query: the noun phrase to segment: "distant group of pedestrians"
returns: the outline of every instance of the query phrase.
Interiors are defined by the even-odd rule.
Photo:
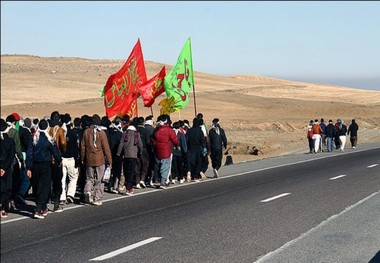
[[[49,203],[53,204],[52,212],[62,212],[66,203],[82,202],[98,206],[102,205],[104,191],[126,195],[134,195],[134,189],[149,187],[165,189],[171,184],[197,181],[205,179],[210,156],[214,179],[219,176],[218,171],[222,164],[223,149],[227,149],[227,138],[216,117],[212,122],[212,127],[208,130],[200,113],[193,119],[191,127],[188,120],[180,120],[172,123],[169,115],[159,115],[154,125],[153,116],[131,118],[127,115],[118,117],[111,121],[105,116],[85,115],[72,119],[69,113],[63,114],[55,111],[41,119],[21,118],[16,112],[0,120],[1,147],[0,160],[1,182],[1,217],[6,217],[10,211],[17,211],[19,207],[26,204],[25,200],[27,196],[34,199],[36,206],[33,217],[39,219],[45,218],[49,210]],[[104,176],[106,169],[111,170],[111,176],[107,180]]]
[[[330,118],[327,125],[322,117],[319,122],[319,119],[311,120],[310,121],[307,128],[307,136],[309,147],[309,153],[327,152],[331,152],[335,149],[340,151],[344,153],[346,141],[346,135],[350,136],[351,149],[356,149],[357,145],[358,137],[358,132],[359,128],[354,118],[348,128],[341,119],[337,119],[335,125]]]

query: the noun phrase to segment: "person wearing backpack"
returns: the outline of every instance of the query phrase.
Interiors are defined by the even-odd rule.
[[[314,141],[312,137],[313,135],[313,129],[312,131],[314,121],[312,120],[310,120],[310,121],[307,128],[307,136],[309,148],[309,153],[313,153],[314,151]]]
[[[142,153],[143,148],[143,144],[139,133],[136,127],[137,125],[132,122],[124,132],[120,140],[117,152],[117,156],[122,156],[123,152],[123,171],[125,178],[126,195],[132,195],[134,192],[133,187],[136,170],[136,165],[138,156]]]

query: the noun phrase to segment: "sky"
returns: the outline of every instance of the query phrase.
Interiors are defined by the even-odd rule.
[[[376,1],[314,1],[177,1],[29,1],[21,2],[1,1],[1,54],[24,54],[48,57],[78,57],[92,59],[109,59],[126,60],[139,37],[145,61],[174,65],[181,50],[187,39],[191,38],[193,65],[194,71],[220,75],[244,74],[322,83],[365,89],[380,90],[380,2]]]

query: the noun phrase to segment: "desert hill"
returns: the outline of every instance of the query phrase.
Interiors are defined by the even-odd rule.
[[[326,122],[331,119],[335,122],[337,118],[343,119],[348,126],[354,117],[359,125],[359,143],[380,142],[380,92],[317,84],[292,81],[249,75],[220,76],[197,72],[194,64],[196,110],[203,113],[208,126],[213,118],[218,117],[231,145],[236,147],[232,153],[235,161],[240,161],[308,151],[306,129],[309,119],[324,118]],[[119,70],[124,60],[95,60],[79,58],[57,57],[44,57],[24,55],[1,55],[1,115],[3,119],[13,112],[18,112],[21,116],[42,117],[56,110],[62,113],[68,112],[73,117],[96,113],[103,116],[105,112],[102,99],[99,92],[106,82],[109,76]],[[191,93],[190,104],[182,111],[171,115],[172,120],[187,119],[191,121],[195,114],[193,93]],[[148,78],[156,74],[164,64],[145,61]],[[254,144],[265,154],[257,157],[245,154],[247,147],[251,148]],[[151,114],[150,108],[144,108],[140,98],[138,102],[139,115],[145,116]],[[155,117],[159,116],[158,102],[165,96],[161,94],[152,108]],[[165,65],[168,73],[172,65]]]

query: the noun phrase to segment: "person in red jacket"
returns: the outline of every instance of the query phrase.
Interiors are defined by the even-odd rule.
[[[157,118],[157,126],[151,138],[152,144],[155,150],[155,161],[156,159],[155,167],[155,171],[154,176],[156,182],[160,177],[160,188],[165,190],[168,185],[168,177],[170,173],[171,164],[172,160],[172,153],[173,147],[178,148],[179,143],[176,135],[172,128],[169,126],[170,122],[170,116],[165,114],[161,115]]]

